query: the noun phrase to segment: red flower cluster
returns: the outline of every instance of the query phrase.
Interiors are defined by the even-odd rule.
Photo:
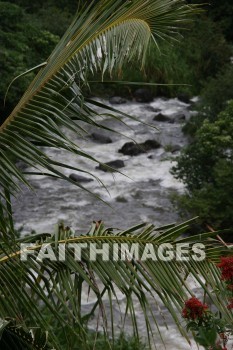
[[[221,270],[222,274],[221,278],[223,279],[221,280],[231,281],[233,278],[233,257],[221,257],[221,262],[216,266],[219,267]]]
[[[185,302],[185,306],[182,312],[182,316],[185,318],[194,320],[198,318],[202,318],[205,312],[208,308],[209,307],[205,304],[204,304],[195,297],[193,297],[191,298]]]

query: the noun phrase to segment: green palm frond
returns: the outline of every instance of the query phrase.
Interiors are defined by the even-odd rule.
[[[67,138],[63,130],[64,127],[75,132],[79,138],[85,137],[86,131],[79,121],[101,128],[96,118],[97,113],[91,108],[91,104],[97,104],[90,99],[85,100],[82,90],[83,86],[88,84],[88,77],[98,71],[104,72],[122,68],[123,64],[137,59],[143,64],[147,49],[150,40],[157,42],[157,38],[175,37],[183,25],[194,11],[195,6],[187,6],[183,0],[138,0],[121,2],[121,0],[104,0],[99,2],[94,7],[92,3],[79,11],[76,15],[71,25],[47,61],[46,65],[42,68],[10,115],[0,127],[0,187],[1,207],[6,199],[4,188],[12,195],[19,191],[19,182],[30,186],[29,182],[15,164],[15,159],[21,160],[26,164],[37,168],[40,173],[49,173],[81,187],[79,183],[75,183],[64,174],[62,169],[71,167],[47,156],[45,152],[36,146],[53,147],[71,152],[80,157],[85,157],[94,162],[98,161]],[[111,116],[116,117],[113,109],[108,108],[107,113],[112,112]],[[82,172],[86,170],[78,167],[72,169]]]
[[[94,316],[98,326],[98,313],[106,333],[110,333],[111,338],[114,338],[114,318],[106,315],[106,306],[113,312],[113,300],[117,304],[119,290],[124,295],[125,301],[125,307],[123,311],[123,319],[130,316],[135,336],[139,338],[138,327],[138,320],[135,314],[135,303],[139,304],[147,326],[148,336],[152,334],[154,329],[149,320],[153,319],[157,328],[156,319],[159,311],[155,310],[159,299],[172,316],[182,334],[187,336],[180,324],[180,315],[184,301],[192,294],[187,278],[191,273],[193,279],[206,290],[211,301],[222,313],[229,322],[232,318],[231,312],[224,303],[224,287],[220,279],[219,271],[214,263],[221,255],[225,254],[226,248],[213,238],[219,233],[206,233],[195,237],[189,242],[200,242],[205,244],[206,259],[202,261],[191,260],[191,252],[188,253],[189,261],[165,261],[148,259],[142,260],[143,250],[147,244],[154,247],[156,252],[161,242],[169,243],[173,248],[178,243],[184,243],[183,233],[187,228],[190,221],[177,226],[173,225],[166,227],[156,228],[152,225],[141,224],[124,231],[115,231],[111,229],[106,229],[102,223],[94,223],[87,235],[75,236],[71,230],[60,225],[54,235],[38,235],[21,238],[14,247],[2,242],[3,252],[0,257],[0,274],[2,283],[0,287],[1,300],[0,313],[3,317],[15,317],[15,315],[24,322],[32,327],[40,325],[41,329],[49,331],[49,340],[58,349],[63,348],[57,342],[55,329],[61,329],[64,338],[72,334],[74,342],[78,339],[85,344],[86,339],[85,327]],[[95,244],[97,248],[104,248],[106,254],[110,251],[103,245],[107,243],[111,252],[117,244],[120,248],[120,255],[107,261],[98,255],[95,261],[90,259],[90,251],[83,249],[80,261],[75,257],[73,249],[68,247],[70,243]],[[43,244],[50,245],[58,258],[59,244],[65,244],[67,248],[65,261],[37,260],[36,257]],[[139,259],[128,256],[122,259],[122,249],[126,247],[130,248],[136,242],[139,246]],[[84,290],[89,294],[94,294],[94,300],[91,308],[87,313],[82,309]],[[21,252],[19,243],[25,243],[27,251],[35,251],[35,255],[29,254],[27,261],[20,261]],[[211,293],[217,287],[219,293]]]

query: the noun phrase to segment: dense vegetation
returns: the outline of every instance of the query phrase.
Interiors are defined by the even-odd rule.
[[[187,84],[187,86],[159,86],[151,88],[155,95],[172,96],[184,95],[188,97],[199,94],[201,90],[205,85],[207,79],[216,76],[221,69],[222,72],[230,61],[231,47],[229,40],[233,31],[231,17],[233,6],[226,1],[219,3],[212,1],[210,6],[205,6],[206,12],[196,18],[183,33],[183,39],[177,37],[178,41],[172,40],[163,41],[158,38],[160,47],[160,54],[155,45],[151,45],[144,70],[140,70],[137,64],[133,64],[120,74],[112,78],[128,81],[142,81],[160,84]],[[8,85],[15,76],[43,62],[49,54],[67,28],[77,8],[77,2],[73,0],[65,1],[56,1],[52,0],[36,2],[25,0],[16,0],[5,2],[0,2],[0,34],[2,54],[0,60],[2,75],[0,86],[0,96],[4,96]],[[5,109],[2,99],[0,105],[0,114],[2,119],[6,117],[27,86],[33,75],[32,73],[26,77],[20,78],[11,88],[7,97]],[[111,84],[104,88],[92,86],[94,94],[99,93],[107,95],[116,94],[127,94],[131,96],[132,87],[120,87]],[[83,0],[78,5],[83,6],[91,2]],[[101,75],[96,74],[96,80],[101,80]],[[106,76],[106,80],[111,77]]]
[[[231,228],[233,224],[232,179],[233,161],[232,157],[233,149],[233,132],[232,128],[233,112],[233,88],[233,68],[231,60],[227,63],[229,59],[227,51],[222,51],[222,60],[226,59],[225,64],[216,65],[214,70],[212,67],[209,74],[205,74],[205,80],[201,82],[202,87],[199,92],[200,100],[196,109],[198,114],[192,117],[184,127],[184,132],[190,136],[190,145],[182,151],[181,155],[177,159],[178,162],[172,171],[174,175],[185,183],[187,190],[185,194],[176,198],[176,202],[183,216],[190,215],[198,215],[202,226],[210,225],[215,228]],[[222,33],[215,43],[216,52],[221,45],[223,37],[225,42],[232,56],[232,21],[229,20],[229,15],[232,14],[232,6],[229,0],[221,3],[214,2],[208,14],[209,20]],[[224,237],[232,242],[231,232]],[[219,56],[217,54],[211,57],[214,58]]]

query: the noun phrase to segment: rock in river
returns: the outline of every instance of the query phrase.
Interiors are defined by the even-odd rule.
[[[106,172],[111,172],[118,171],[116,170],[125,166],[124,162],[122,160],[116,159],[118,160],[111,161],[104,164],[99,164],[98,168],[97,166],[96,168]],[[110,169],[105,166],[108,166],[112,168],[114,169]]]
[[[112,139],[110,137],[94,132],[91,134],[91,138],[95,141],[102,144],[107,144],[112,143]]]
[[[117,152],[122,153],[125,155],[135,156],[146,152],[152,149],[156,149],[160,147],[160,144],[155,140],[148,140],[143,143],[139,144],[135,144],[134,142],[129,142],[125,143],[122,147],[122,148]]]
[[[69,178],[74,181],[80,183],[85,183],[93,181],[95,181],[91,178],[87,178],[83,176],[81,176],[73,173],[69,175]]]
[[[165,122],[173,123],[174,121],[174,120],[162,113],[160,113],[156,115],[153,119],[154,121]]]

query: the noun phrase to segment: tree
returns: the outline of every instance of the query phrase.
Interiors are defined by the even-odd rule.
[[[232,214],[233,210],[232,203],[232,192],[233,184],[232,180],[233,162],[233,101],[229,101],[224,111],[220,113],[214,121],[206,119],[200,128],[196,133],[193,143],[186,148],[178,159],[177,165],[173,168],[173,172],[177,178],[184,182],[188,190],[188,194],[181,197],[181,206],[192,213],[199,216],[203,222],[207,222],[218,228],[226,228],[232,226]]]
[[[53,247],[59,255],[60,244],[76,242],[82,243],[91,242],[101,249],[101,243],[108,243],[112,250],[114,243],[138,243],[140,253],[146,242],[158,250],[158,243],[170,242],[172,249],[176,243],[184,243],[189,240],[179,236],[187,229],[187,222],[178,226],[171,225],[157,229],[152,225],[142,224],[122,232],[114,232],[110,229],[105,229],[101,223],[95,223],[87,235],[77,236],[68,228],[59,226],[55,234],[44,233],[19,239],[15,233],[11,207],[11,196],[17,195],[21,184],[30,185],[30,179],[17,166],[16,160],[20,160],[26,164],[34,167],[36,174],[47,174],[68,181],[72,184],[88,190],[70,179],[62,172],[66,168],[84,172],[86,170],[71,167],[47,156],[45,151],[38,146],[53,147],[75,153],[79,157],[87,157],[94,162],[98,162],[65,136],[64,127],[82,136],[85,132],[83,124],[99,125],[92,107],[100,103],[83,96],[82,87],[87,86],[90,75],[99,70],[104,74],[105,70],[122,69],[124,63],[137,59],[143,64],[147,47],[150,41],[176,34],[180,29],[181,24],[194,12],[194,7],[184,5],[183,1],[160,0],[139,0],[123,2],[119,0],[104,0],[94,5],[86,6],[82,8],[42,68],[26,90],[22,98],[0,128],[0,216],[1,245],[0,266],[0,295],[1,299],[0,308],[1,325],[0,330],[2,345],[5,349],[35,349],[40,348],[73,349],[81,345],[85,348],[89,348],[85,327],[95,311],[103,318],[103,329],[106,334],[109,330],[114,343],[114,327],[108,327],[107,321],[112,324],[113,319],[106,320],[104,308],[104,297],[106,296],[112,311],[112,302],[118,288],[126,297],[126,311],[131,317],[135,335],[139,337],[133,297],[137,298],[145,318],[147,329],[150,334],[151,327],[148,317],[153,310],[147,298],[147,293],[151,294],[156,293],[170,312],[181,332],[186,335],[180,324],[176,309],[181,310],[184,300],[190,292],[183,282],[183,273],[187,274],[191,271],[199,281],[198,272],[204,268],[210,271],[205,277],[213,288],[217,276],[215,268],[209,260],[215,259],[222,250],[222,247],[206,249],[209,259],[199,266],[197,262],[174,262],[166,264],[160,261],[155,263],[131,259],[104,262],[99,258],[94,262],[84,253],[81,261],[75,259],[69,248],[65,261],[36,259],[32,252]],[[89,313],[83,314],[81,299],[84,284],[96,295],[96,302]],[[206,291],[230,323],[231,317],[226,307],[221,304],[222,296],[214,295]],[[19,259],[22,254],[30,255],[26,262]],[[203,241],[215,235],[208,233],[203,236]],[[116,112],[111,108],[106,108],[106,113]],[[26,244],[25,251],[19,243]],[[48,344],[46,337],[48,331]],[[218,280],[219,290],[221,285]]]
[[[8,116],[19,100],[32,79],[36,75],[32,72],[22,79],[19,79],[16,84],[13,84],[8,94],[4,104],[4,98],[7,87],[10,84],[9,77],[15,77],[23,73],[32,67],[46,60],[48,56],[59,41],[59,37],[33,23],[30,18],[20,6],[6,2],[0,2],[0,35],[1,47],[0,64],[1,70],[0,93],[0,124]]]

